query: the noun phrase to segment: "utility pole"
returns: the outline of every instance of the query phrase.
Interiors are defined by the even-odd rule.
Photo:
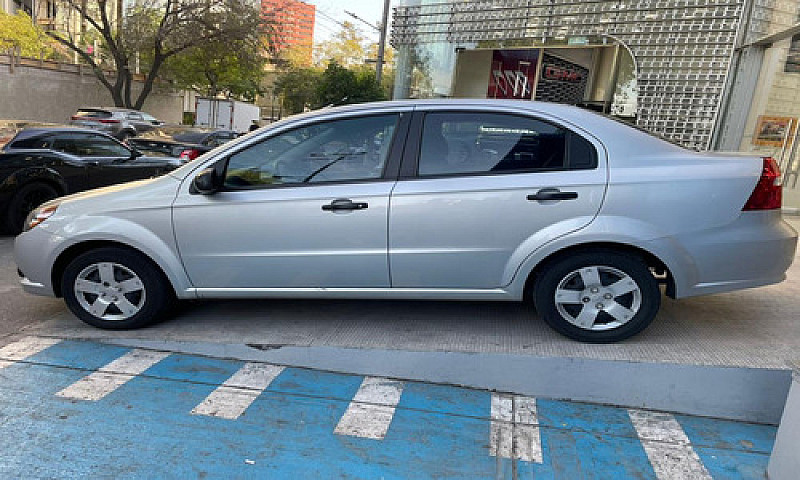
[[[383,65],[384,61],[385,45],[386,41],[388,18],[390,0],[384,0],[383,18],[382,19],[380,37],[378,49],[378,54],[376,70],[376,81],[380,87],[381,83]]]
[[[382,17],[382,21],[379,26],[376,26],[353,13],[345,10],[345,13],[376,30],[380,33],[377,57],[376,66],[376,81],[380,86],[382,77],[382,72],[384,61],[385,47],[387,31],[388,17],[389,9],[391,0],[385,0]]]

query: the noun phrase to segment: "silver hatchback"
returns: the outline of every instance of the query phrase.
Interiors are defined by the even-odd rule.
[[[467,100],[387,102],[328,109],[292,117],[227,144],[160,178],[96,190],[51,201],[34,211],[16,242],[16,260],[27,292],[64,297],[69,308],[83,321],[101,328],[136,328],[159,318],[173,299],[299,297],[534,301],[541,319],[566,336],[588,342],[615,342],[642,331],[659,310],[662,284],[668,297],[679,298],[779,283],[793,259],[798,234],[781,219],[781,178],[774,160],[768,158],[691,152],[616,121],[573,107],[535,102]]]

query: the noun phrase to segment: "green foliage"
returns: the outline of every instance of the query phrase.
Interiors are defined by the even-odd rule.
[[[283,108],[290,114],[300,113],[316,106],[316,90],[320,80],[322,72],[319,69],[306,67],[291,67],[279,74],[275,82],[274,89],[275,94],[280,96],[282,100]]]
[[[32,20],[28,15],[23,12],[19,12],[15,15],[11,15],[4,12],[0,11],[0,52],[8,50],[14,47],[19,47],[21,51],[21,56],[36,58],[52,58],[55,53],[53,42],[45,34],[41,28],[33,24]]]
[[[356,28],[351,22],[343,22],[341,30],[332,38],[317,45],[314,53],[317,65],[323,65],[330,61],[348,67],[359,65],[363,65],[366,57],[366,39]]]
[[[265,60],[261,54],[259,43],[250,41],[238,40],[224,43],[214,42],[202,48],[195,47],[176,55],[167,61],[162,74],[163,78],[172,80],[177,87],[196,91],[204,96],[213,97],[222,94],[227,97],[248,101],[254,101],[257,95],[262,93],[261,84],[264,74]]]
[[[360,103],[387,99],[383,90],[376,81],[374,70],[362,68],[350,70],[332,61],[321,76],[316,92],[319,106],[347,103]]]

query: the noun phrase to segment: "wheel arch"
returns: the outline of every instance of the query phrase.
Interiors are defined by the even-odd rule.
[[[676,295],[676,287],[673,275],[668,265],[655,254],[641,247],[629,244],[605,241],[596,242],[588,242],[570,246],[552,252],[540,260],[528,274],[523,287],[523,300],[528,301],[532,299],[533,287],[538,276],[551,264],[561,258],[578,253],[601,250],[606,251],[612,251],[636,256],[640,258],[658,274],[664,274],[663,283],[666,283],[666,295],[674,299]]]
[[[51,271],[51,282],[53,291],[56,297],[62,297],[63,293],[61,290],[61,279],[68,264],[77,257],[89,251],[104,247],[113,247],[122,248],[137,253],[152,264],[161,274],[166,283],[171,286],[173,293],[177,295],[179,292],[173,279],[167,273],[163,266],[142,250],[128,244],[122,242],[111,240],[87,240],[72,245],[60,252],[53,264]]]

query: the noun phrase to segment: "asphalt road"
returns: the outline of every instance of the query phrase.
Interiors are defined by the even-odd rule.
[[[20,286],[13,257],[13,236],[3,235],[0,239],[0,337],[15,333],[26,327],[49,319],[66,311],[61,299],[43,298],[36,298],[24,293]]]

